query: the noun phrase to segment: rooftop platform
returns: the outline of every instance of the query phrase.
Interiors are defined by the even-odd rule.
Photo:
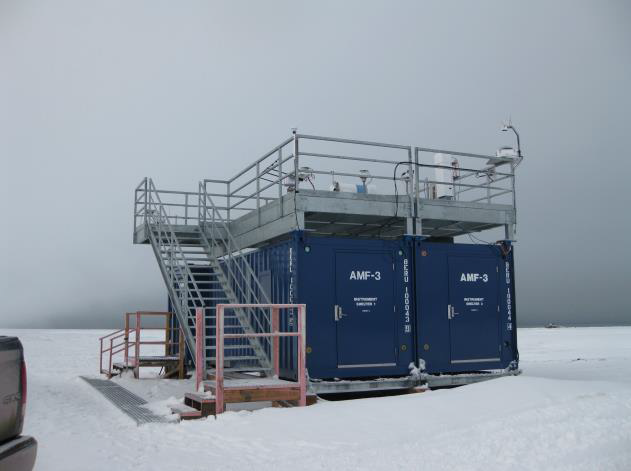
[[[516,157],[485,155],[408,146],[295,134],[228,180],[206,179],[200,182],[196,191],[158,190],[144,180],[135,191],[134,243],[145,244],[150,242],[150,224],[157,219],[147,212],[157,200],[168,210],[158,218],[166,220],[182,244],[197,245],[202,237],[215,240],[233,239],[222,250],[237,250],[259,246],[295,230],[303,230],[312,235],[370,238],[397,238],[405,234],[445,238],[501,227],[505,229],[506,239],[514,240],[516,220],[514,170],[520,160]]]

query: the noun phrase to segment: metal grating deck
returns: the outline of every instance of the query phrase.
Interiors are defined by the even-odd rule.
[[[81,378],[102,394],[105,398],[139,425],[150,423],[167,423],[172,422],[165,417],[156,415],[144,406],[148,402],[112,381],[81,376]]]

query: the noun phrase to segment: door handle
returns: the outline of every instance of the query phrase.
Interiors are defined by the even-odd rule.
[[[334,308],[334,315],[335,321],[339,321],[341,318],[346,316],[348,314],[344,314],[342,311],[342,310],[341,306],[337,305],[335,305]]]
[[[448,315],[447,313],[448,319],[449,320],[454,319],[454,317],[458,314],[455,310],[454,305],[453,307],[450,303],[447,307]]]

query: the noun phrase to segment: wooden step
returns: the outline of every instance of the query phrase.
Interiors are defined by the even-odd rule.
[[[206,395],[197,393],[185,393],[184,404],[189,407],[196,409],[200,412],[200,417],[206,417],[210,415],[216,415],[215,399]]]
[[[177,365],[180,359],[176,356],[139,356],[139,366],[144,367],[164,367]],[[130,356],[128,359],[128,363],[127,368],[133,368],[134,366],[135,357]]]
[[[202,411],[195,408],[188,406],[184,404],[178,404],[170,406],[172,413],[179,415],[181,420],[190,420],[200,418],[202,417]]]
[[[259,378],[254,377],[247,379],[242,378],[236,379],[224,379],[224,399],[225,403],[238,403],[268,401],[296,401],[300,399],[300,391],[298,383],[284,380],[269,378]],[[214,394],[216,387],[214,380],[204,381],[204,388]]]

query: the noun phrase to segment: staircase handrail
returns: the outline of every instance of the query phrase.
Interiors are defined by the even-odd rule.
[[[242,259],[246,267],[247,273],[254,281],[265,302],[261,304],[269,304],[270,302],[267,295],[250,264],[244,256],[243,250],[239,248],[229,228],[228,222],[220,213],[213,201],[210,195],[206,192],[205,183],[200,182],[200,195],[201,197],[202,187],[204,196],[200,202],[200,206],[203,207],[203,213],[200,220],[202,224],[206,223],[206,216],[208,212],[208,207],[205,201],[209,201],[212,207],[213,213],[213,223],[215,219],[214,215],[216,215],[228,238],[230,245],[227,249],[227,254],[231,255],[237,252],[238,256],[236,258]],[[215,238],[214,236],[215,224],[212,224],[211,237]],[[204,227],[201,227],[202,231],[201,232],[205,235]],[[242,271],[242,275],[246,275]]]
[[[204,238],[206,235],[205,227],[207,222],[207,216],[211,215],[212,221],[210,233],[213,244],[218,245],[216,234],[215,234],[217,223],[219,223],[224,232],[224,236],[220,241],[226,246],[227,268],[231,276],[227,279],[235,279],[241,291],[245,291],[235,275],[232,265],[236,265],[238,271],[242,279],[247,281],[249,279],[253,280],[260,296],[256,295],[249,284],[247,285],[249,293],[250,300],[255,301],[249,304],[269,304],[270,301],[267,295],[253,269],[245,256],[244,252],[237,244],[229,228],[228,223],[216,206],[210,195],[207,194],[205,182],[199,181],[200,223],[200,232]],[[264,327],[258,316],[252,316],[257,322],[257,327],[263,332]],[[269,316],[265,315],[265,322],[270,322]]]
[[[181,247],[177,242],[177,238],[169,217],[165,210],[152,179],[148,178],[145,181],[145,191],[148,196],[145,199],[146,208],[144,212],[145,222],[147,226],[151,221],[151,216],[154,216],[156,226],[159,234],[165,233],[173,251],[174,248],[180,257],[179,261],[185,261],[185,257]],[[183,281],[187,298],[189,298],[200,307],[205,308],[204,304],[203,297],[191,270],[187,263],[176,265],[185,276]],[[185,338],[190,352],[194,352],[194,343],[192,333],[187,321],[185,322],[187,316],[183,316],[184,318],[180,319],[180,323],[186,333]],[[167,283],[170,294],[176,306],[176,310],[180,309],[179,303],[180,297],[173,288],[172,283]],[[152,231],[148,227],[148,232],[150,236],[154,250],[159,250],[159,246]],[[148,209],[153,206],[158,209],[160,217],[156,219],[154,213]],[[167,273],[163,273],[163,276],[168,279]],[[160,259],[160,254],[156,252],[156,256]],[[192,283],[194,290],[189,287]]]

